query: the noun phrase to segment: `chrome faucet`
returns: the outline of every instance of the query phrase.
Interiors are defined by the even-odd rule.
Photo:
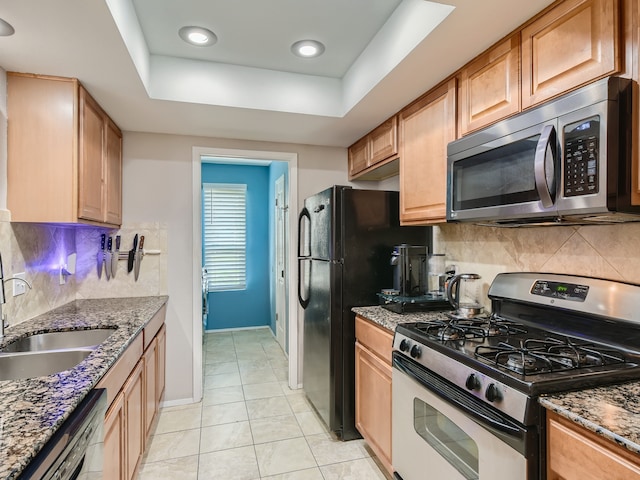
[[[29,289],[33,289],[30,283],[24,279],[17,277],[10,277],[6,279],[4,277],[2,258],[0,253],[0,339],[4,337],[5,323],[5,315],[2,311],[2,305],[6,303],[6,299],[4,285],[7,282],[11,280],[23,282]]]

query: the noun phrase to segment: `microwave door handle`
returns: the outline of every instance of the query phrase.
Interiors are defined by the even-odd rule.
[[[547,125],[543,127],[540,138],[537,144],[534,162],[534,173],[536,188],[540,198],[543,207],[548,208],[552,207],[554,203],[552,195],[554,186],[555,170],[555,163],[554,159],[556,136],[554,125]],[[551,181],[547,181],[549,172]],[[551,168],[551,172],[547,171]]]

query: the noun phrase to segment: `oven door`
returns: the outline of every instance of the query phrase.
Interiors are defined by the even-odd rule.
[[[487,133],[481,132],[448,144],[447,195],[447,220],[460,221],[507,221],[519,219],[531,219],[552,218],[556,216],[555,203],[558,159],[557,121],[553,120],[524,128],[505,135],[503,130],[494,129]]]
[[[495,480],[534,479],[537,459],[537,436],[532,429],[528,430],[414,362],[400,355],[394,354],[392,393],[393,409],[392,417],[393,465],[397,478],[404,480],[420,480],[427,478],[454,480],[470,479]]]

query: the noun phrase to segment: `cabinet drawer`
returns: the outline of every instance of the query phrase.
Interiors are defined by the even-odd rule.
[[[360,316],[356,316],[356,337],[358,342],[365,346],[374,353],[382,360],[390,366],[392,363],[392,354],[393,334],[388,330]]]
[[[157,334],[165,321],[166,313],[166,304],[161,307],[161,308],[152,318],[144,328],[144,351],[150,345],[154,338]]]
[[[110,405],[122,388],[125,382],[142,356],[143,350],[143,335],[138,335],[132,343],[98,383],[97,388],[107,388],[107,404]]]

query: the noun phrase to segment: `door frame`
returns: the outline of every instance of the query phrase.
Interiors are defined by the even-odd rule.
[[[288,163],[288,191],[284,191],[288,198],[287,205],[298,205],[298,153],[193,146],[192,151],[192,223],[193,227],[192,268],[192,306],[194,314],[192,335],[193,339],[193,384],[194,400],[199,401],[203,395],[203,355],[202,346],[203,330],[201,314],[202,308],[201,279],[202,258],[201,193],[201,173],[202,157],[216,157],[239,161],[244,160],[271,161],[283,161]],[[297,251],[292,246],[297,244],[297,222],[289,220],[287,275],[289,279],[288,316],[289,377],[288,382],[290,388],[297,389],[300,385],[300,373],[298,367],[298,333],[297,282],[292,281],[296,276],[292,269],[297,263]]]
[[[287,297],[286,292],[287,285],[290,280],[288,274],[286,253],[290,250],[290,245],[288,241],[287,226],[290,220],[289,215],[289,206],[287,202],[286,181],[285,175],[283,174],[274,181],[274,192],[275,216],[273,241],[274,245],[274,267],[273,272],[275,283],[275,319],[276,339],[283,349],[288,351],[288,345],[285,347],[287,339],[288,322],[288,318],[286,302]],[[284,253],[282,260],[282,275],[278,262],[281,249]],[[280,192],[283,198],[282,205],[278,204]],[[283,288],[283,292],[279,293],[281,288]]]

